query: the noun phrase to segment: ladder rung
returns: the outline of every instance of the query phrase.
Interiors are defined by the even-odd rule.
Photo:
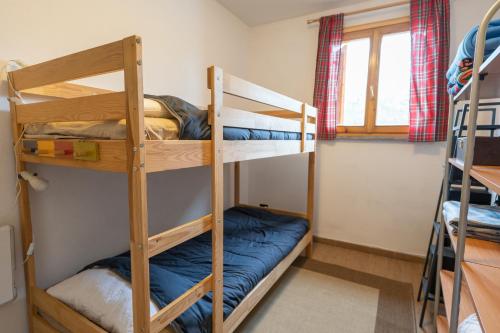
[[[200,218],[184,224],[153,236],[149,237],[148,246],[148,250],[149,258],[184,242],[212,229],[212,214],[209,214]]]
[[[191,288],[179,297],[156,313],[152,318],[150,328],[151,333],[158,333],[167,326],[174,320],[206,294],[212,290],[212,283],[213,275],[211,274],[203,280]]]

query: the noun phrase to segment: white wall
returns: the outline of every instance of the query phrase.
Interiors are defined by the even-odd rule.
[[[20,59],[28,63],[35,63],[137,34],[143,36],[144,90],[148,93],[176,95],[198,105],[207,105],[209,96],[206,87],[206,68],[214,63],[237,75],[246,76],[250,29],[213,0],[156,0],[142,1],[124,0],[102,1],[97,0],[77,1],[51,0],[38,1],[18,0],[1,0],[3,30],[0,34],[0,59]],[[44,166],[32,168],[50,181],[50,188],[44,193],[31,193],[33,221],[36,245],[36,264],[39,286],[46,287],[76,272],[96,259],[120,253],[128,248],[127,180],[125,175]],[[150,234],[203,215],[210,207],[210,168],[196,168],[152,175],[148,176]],[[27,333],[24,284],[21,260],[20,234],[15,196],[15,173],[11,142],[10,117],[5,99],[5,84],[3,84],[0,99],[0,225],[10,224],[15,226],[17,256],[16,283],[19,289],[19,296],[14,302],[0,307],[1,333]],[[121,89],[119,76],[114,75],[99,81],[109,88]]]
[[[411,254],[424,256],[440,185],[444,153],[444,143],[427,143],[415,144],[402,141],[362,140],[338,139],[332,142],[319,142],[318,155],[315,234],[321,237]],[[251,44],[251,79],[278,91],[311,103],[313,94],[318,24],[306,25],[306,19],[318,17],[336,12],[368,7],[385,1],[373,1],[260,26],[253,29]],[[306,179],[304,169],[307,159],[300,157],[287,157],[283,158],[249,162],[245,169],[248,174],[248,200],[252,203],[265,202],[273,206],[285,209],[305,209]],[[473,24],[477,24],[486,10],[495,1],[491,0],[470,1],[464,0],[451,0],[451,51],[454,56],[458,43]],[[346,17],[345,26],[409,15],[409,10],[407,6],[366,14]]]

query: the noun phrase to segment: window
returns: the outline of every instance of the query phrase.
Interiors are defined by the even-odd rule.
[[[340,136],[359,135],[399,135],[408,133],[411,50],[409,27],[407,18],[398,19],[398,23],[386,24],[382,23],[376,27],[366,28],[346,28],[342,46],[338,108],[338,132]]]

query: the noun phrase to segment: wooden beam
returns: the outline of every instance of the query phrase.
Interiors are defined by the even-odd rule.
[[[60,83],[57,83],[40,87],[32,88],[21,91],[23,95],[37,96],[41,97],[64,98],[71,98],[89,96],[110,93],[115,92],[111,90],[93,87],[77,84],[64,82]]]
[[[134,327],[134,333],[150,333],[150,294],[149,275],[148,236],[147,189],[145,166],[144,125],[144,112],[142,68],[142,56],[141,39],[136,35],[123,40],[123,56],[125,84],[125,90],[127,94],[128,109],[127,116],[127,155],[128,177],[130,235],[131,269],[132,277],[131,281],[133,301]]]
[[[265,210],[275,214],[291,216],[304,219],[307,219],[307,213],[284,210],[265,207],[261,207],[252,205],[244,204],[239,204],[236,206],[246,208],[251,208]]]
[[[224,76],[223,87],[224,93],[254,101],[272,106],[291,111],[299,113],[301,112],[301,107],[302,103],[289,97],[250,82],[226,73]]]
[[[148,249],[150,257],[154,256],[171,248],[208,231],[212,229],[212,215],[209,214],[200,218],[163,232],[149,238]]]
[[[122,40],[55,59],[35,65],[29,66],[12,72],[15,84],[14,86],[16,90],[23,90],[47,85],[70,80],[74,80],[90,76],[121,70],[124,68],[123,45]]]
[[[266,294],[276,282],[283,274],[311,241],[312,235],[310,230],[299,242],[291,252],[263,279],[256,286],[242,301],[233,311],[225,321],[223,331],[225,333],[232,333]]]
[[[36,286],[36,281],[34,255],[27,257],[25,256],[33,240],[33,234],[32,227],[28,185],[26,181],[19,181],[19,196],[18,200],[19,220],[21,229],[22,247],[22,257],[24,260],[24,269],[26,293],[26,298],[28,313],[28,325],[30,332],[33,332],[33,316],[35,312],[33,305],[33,297],[31,293],[32,288]],[[26,170],[26,165],[20,158],[22,148],[20,142],[23,130],[21,125],[18,124],[17,117],[17,106],[11,99],[9,103],[10,107],[12,132],[12,137],[14,145],[16,164],[17,169],[16,174]],[[8,84],[8,94],[11,98],[15,97],[15,93],[12,87],[15,83],[12,71],[7,78],[13,85]]]
[[[302,104],[302,113],[301,132],[301,152],[304,152],[305,148],[305,144],[307,139],[307,132],[306,130],[307,126],[307,122],[306,103]]]
[[[308,170],[307,205],[307,218],[309,226],[309,230],[313,233],[314,208],[315,181],[315,152],[310,152],[308,158]],[[311,237],[311,241],[308,245],[306,249],[306,254],[308,258],[312,258],[313,250],[313,241]]]
[[[212,231],[212,272],[213,276],[212,283],[213,296],[212,301],[212,332],[222,332],[223,326],[223,242],[224,197],[223,186],[224,175],[223,174],[223,147],[223,121],[221,116],[223,103],[223,83],[224,77],[222,69],[213,66],[208,69],[209,87],[211,91],[211,104],[209,107],[209,113],[212,119],[211,132],[211,167],[212,209],[213,224]]]
[[[236,141],[224,140],[224,163],[249,160],[263,158],[295,154],[301,153],[301,140],[248,140]],[[314,140],[306,140],[304,150],[306,152],[314,151]]]
[[[211,273],[210,275],[187,291],[179,297],[162,309],[151,318],[151,333],[159,333],[162,329],[166,327],[174,320],[205,295],[211,291],[212,282],[213,278]]]
[[[100,171],[123,172],[127,172],[126,143],[124,140],[90,140],[88,141],[97,143],[99,147],[99,160],[95,161],[78,160],[74,159],[72,155],[67,156],[65,155],[57,155],[53,157],[40,156],[33,154],[23,152],[19,152],[19,160],[23,162],[52,165],[56,166],[80,168],[91,169]],[[28,139],[25,141],[32,141]],[[69,139],[63,139],[66,141]]]
[[[304,103],[305,107],[305,111],[307,116],[309,117],[316,118],[317,116],[317,108],[314,107],[306,103]]]
[[[296,112],[285,110],[269,110],[265,111],[257,111],[256,113],[273,116],[282,118],[291,119],[296,119],[300,120],[302,118],[301,114]]]
[[[107,332],[89,320],[85,317],[50,295],[43,290],[35,287],[33,287],[31,291],[33,298],[34,305],[41,311],[49,316],[65,328],[72,332],[101,333]]]
[[[66,99],[62,99],[51,101],[17,105],[18,112],[17,121],[22,124],[31,123],[63,122],[78,121],[91,121],[118,120],[126,118],[126,113],[127,101],[125,92],[112,93]]]
[[[300,121],[290,119],[286,119],[264,114],[246,111],[223,106],[222,109],[222,121],[224,126],[232,127],[278,131],[289,132],[300,132],[302,126]]]
[[[210,140],[146,140],[146,172],[155,172],[193,167],[206,166],[211,164],[211,144]]]

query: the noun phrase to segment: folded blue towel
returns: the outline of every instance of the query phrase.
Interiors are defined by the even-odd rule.
[[[478,26],[475,26],[469,31],[460,44],[458,48],[457,53],[446,75],[447,79],[450,81],[459,74],[459,63],[464,59],[469,58],[473,58],[474,56],[477,34],[478,30]],[[485,59],[491,55],[500,44],[500,19],[490,21],[487,31],[486,36],[485,50],[484,55]]]

